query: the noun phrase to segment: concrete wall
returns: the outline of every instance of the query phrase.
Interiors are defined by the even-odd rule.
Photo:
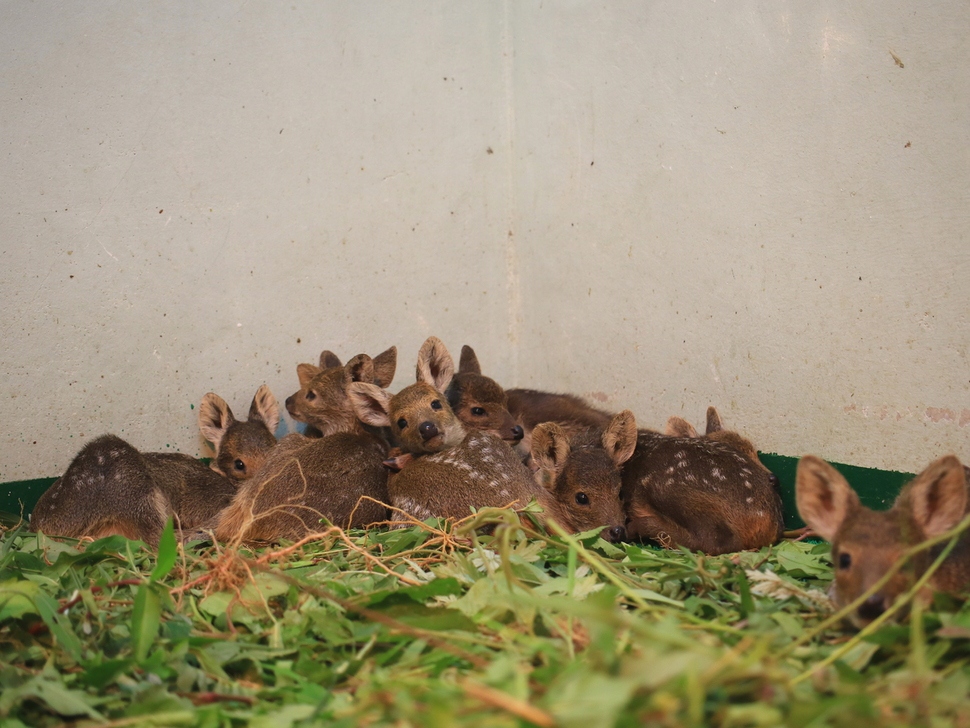
[[[239,413],[264,381],[282,399],[296,388],[295,365],[330,347],[343,357],[399,345],[398,388],[410,381],[417,347],[432,332],[453,349],[472,343],[489,373],[504,383],[589,393],[603,407],[632,407],[642,425],[660,427],[671,413],[697,421],[711,402],[764,450],[795,456],[808,451],[858,465],[914,471],[947,450],[970,460],[970,297],[964,284],[970,273],[970,7],[956,2],[927,9],[893,1],[865,6],[735,3],[610,4],[460,3],[363,4],[351,1],[289,4],[197,3],[0,4],[0,283],[4,308],[0,354],[0,482],[59,474],[83,442],[104,431],[118,432],[140,447],[206,454],[195,429],[196,405],[206,390],[223,394]]]

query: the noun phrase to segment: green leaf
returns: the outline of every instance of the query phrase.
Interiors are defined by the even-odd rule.
[[[151,647],[157,638],[160,624],[161,606],[161,599],[152,584],[142,584],[138,588],[135,596],[131,620],[131,644],[135,660],[141,662],[145,660]]]
[[[173,518],[169,517],[163,530],[160,538],[157,556],[156,565],[150,576],[150,581],[155,582],[161,580],[169,573],[176,563],[177,553],[177,543],[174,534]]]
[[[32,582],[24,580],[11,580],[0,583],[0,622],[11,618],[15,619],[29,613],[38,613],[34,601],[39,593],[39,586]]]
[[[102,716],[87,703],[85,692],[66,689],[59,675],[46,672],[30,679],[18,687],[5,689],[0,697],[0,715],[7,715],[14,706],[18,705],[25,699],[37,700],[47,705],[53,712],[66,717],[84,715],[97,720],[103,720]]]

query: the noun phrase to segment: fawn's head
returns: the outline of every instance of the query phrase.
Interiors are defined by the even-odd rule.
[[[464,428],[443,394],[454,375],[454,363],[442,342],[434,337],[429,337],[419,351],[415,382],[394,396],[375,384],[360,382],[350,384],[347,391],[357,417],[364,423],[379,427],[388,427],[402,450],[407,453],[429,453],[442,451],[460,443],[466,434]]]
[[[445,393],[452,409],[466,427],[490,432],[512,444],[523,439],[523,428],[515,422],[508,410],[508,398],[503,388],[491,378],[482,375],[479,362],[473,349],[465,344],[462,348],[458,372],[454,375]]]
[[[576,532],[607,526],[600,536],[609,541],[620,541],[626,537],[624,524],[626,519],[620,494],[622,484],[620,467],[633,455],[637,440],[636,422],[632,411],[626,410],[614,416],[604,431],[570,440],[561,426],[551,422],[541,423],[532,432],[532,459],[537,483],[551,495],[554,502],[550,515],[567,530]]]
[[[348,386],[354,382],[367,382],[382,388],[388,386],[393,379],[396,368],[397,347],[392,347],[373,358],[361,353],[353,358],[343,366],[338,357],[330,351],[321,352],[319,367],[308,364],[298,364],[297,371],[301,389],[286,399],[286,410],[296,419],[318,428],[324,436],[352,430],[356,427],[358,421],[347,393]]]
[[[210,392],[203,397],[199,411],[199,425],[202,436],[215,448],[215,456],[211,465],[212,469],[226,476],[238,484],[253,476],[263,463],[268,453],[276,444],[275,432],[280,418],[278,403],[267,386],[263,384],[258,390],[250,406],[248,420],[244,421],[236,420],[226,402],[219,396]]]
[[[796,478],[796,498],[799,515],[817,534],[832,543],[832,559],[835,571],[832,594],[836,606],[841,608],[864,594],[884,576],[908,548],[954,527],[963,517],[967,504],[966,478],[959,460],[951,455],[933,462],[902,491],[893,506],[888,511],[874,511],[861,504],[858,496],[841,474],[825,461],[813,456],[805,456],[799,461]],[[920,558],[912,559],[891,578],[889,582],[865,600],[849,618],[857,626],[863,626],[883,613],[899,595],[908,590],[928,562],[925,554]]]

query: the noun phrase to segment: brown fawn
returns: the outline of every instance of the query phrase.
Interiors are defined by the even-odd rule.
[[[623,497],[628,517],[628,537],[655,541],[665,546],[681,546],[713,555],[738,550],[758,548],[778,542],[783,532],[782,504],[777,488],[777,478],[759,462],[755,448],[742,436],[722,429],[714,411],[716,422],[709,417],[710,432],[706,437],[694,436],[670,436],[647,430],[640,430],[635,452],[623,470]]]
[[[322,529],[321,518],[343,528],[364,526],[387,519],[387,472],[382,464],[389,447],[380,432],[365,426],[354,414],[347,390],[356,383],[375,385],[393,380],[397,351],[392,347],[374,359],[364,354],[354,357],[344,366],[329,351],[320,356],[322,367],[298,366],[301,390],[287,399],[288,410],[296,417],[318,428],[324,436],[316,438],[295,434],[285,437],[270,455],[257,475],[240,489],[230,505],[220,514],[215,529],[216,539],[226,541],[268,542],[283,539],[295,540]]]
[[[374,371],[368,380],[380,388],[389,386],[396,372],[397,350],[393,346],[372,358],[366,357],[372,364],[364,365],[364,354],[350,361],[345,368],[336,355],[328,350],[321,352],[318,366],[304,363],[297,366],[297,374],[301,389],[286,399],[285,404],[287,410],[292,417],[316,429],[319,436],[352,430],[360,425],[347,398],[346,386],[355,381],[362,381],[359,367],[368,366]]]
[[[508,400],[505,390],[494,380],[483,375],[477,356],[471,346],[463,345],[458,370],[454,375],[444,393],[453,411],[466,427],[493,433],[512,445],[523,439],[523,427],[514,420],[508,409]]]
[[[814,456],[805,456],[799,461],[796,477],[796,504],[802,519],[821,537],[831,542],[835,576],[830,594],[838,609],[856,600],[880,580],[907,549],[949,530],[958,524],[970,509],[967,491],[969,471],[951,454],[933,462],[902,490],[891,508],[885,511],[874,511],[864,506],[846,480],[834,467]],[[885,612],[901,594],[905,593],[939,555],[945,544],[940,544],[917,554],[878,591],[866,599],[848,618],[855,626],[862,627]],[[954,549],[928,582],[931,589],[947,592],[958,592],[970,585],[970,538],[965,531]]]
[[[779,479],[765,467],[758,456],[757,450],[751,441],[736,431],[727,430],[723,428],[719,415],[715,407],[711,406],[707,408],[706,419],[706,431],[704,437],[710,440],[720,442],[729,446],[745,455],[755,466],[768,472],[768,477],[774,487],[779,488]],[[689,422],[678,416],[673,416],[668,419],[664,434],[675,437],[700,437],[697,431]]]
[[[601,430],[608,426],[614,414],[595,408],[583,399],[575,395],[554,393],[530,389],[514,388],[506,390],[509,412],[517,423],[522,426],[524,433],[522,441],[516,449],[523,458],[527,460],[531,452],[531,433],[537,425],[544,422],[556,422],[569,437],[584,433],[589,430]]]
[[[231,501],[238,485],[255,472],[276,443],[273,435],[279,420],[278,405],[265,384],[256,394],[250,409],[249,421],[236,421],[224,400],[212,393],[206,394],[199,412],[200,431],[216,446],[216,458],[209,468],[195,458],[177,453],[143,453],[113,434],[102,435],[84,446],[61,477],[42,495],[31,515],[30,529],[52,535],[92,539],[118,534],[156,546],[166,521],[172,515],[179,530],[196,529],[210,520]]]

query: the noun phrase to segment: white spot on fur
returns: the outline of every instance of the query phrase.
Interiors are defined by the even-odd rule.
[[[671,466],[666,469],[666,473],[669,474],[673,474],[675,471],[675,467],[673,466]]]
[[[751,483],[747,480],[745,480],[744,483],[745,487],[750,488],[748,489],[752,488],[752,487]]]
[[[684,451],[679,451],[675,453],[675,457],[679,460],[683,460],[686,456],[686,452]]]
[[[744,500],[746,500],[746,503],[750,504],[753,503],[753,497],[748,497]]]

